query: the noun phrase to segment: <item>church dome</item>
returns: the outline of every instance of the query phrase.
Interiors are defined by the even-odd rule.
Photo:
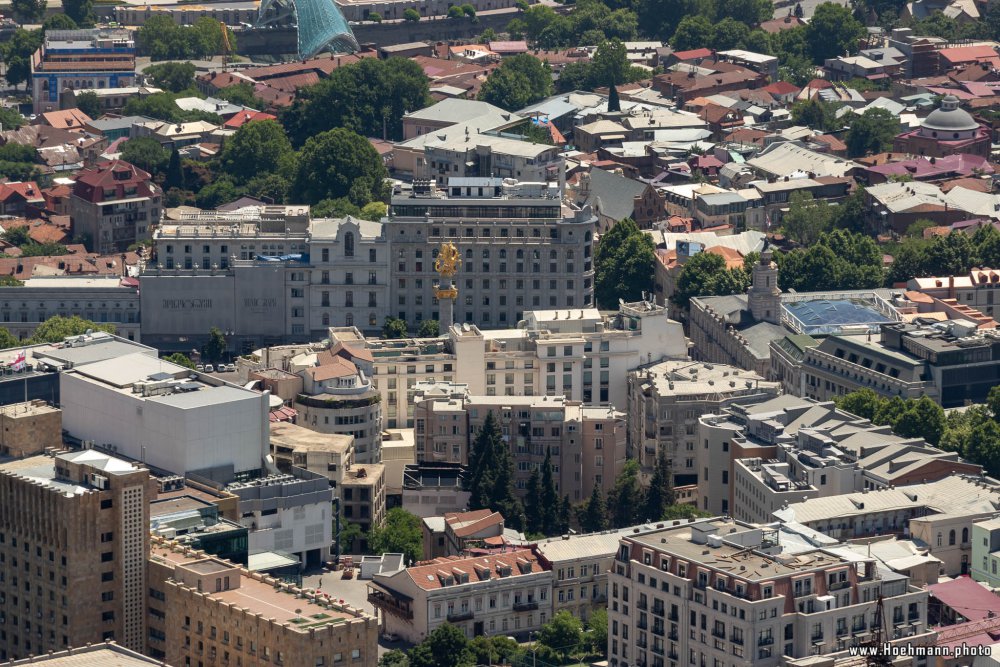
[[[948,95],[943,98],[941,106],[926,117],[922,123],[922,127],[926,129],[949,132],[966,131],[978,129],[979,125],[969,113],[959,107],[959,100],[954,95]]]

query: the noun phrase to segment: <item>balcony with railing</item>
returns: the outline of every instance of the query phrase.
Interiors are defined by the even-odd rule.
[[[466,621],[474,618],[474,613],[470,610],[460,610],[458,611],[450,611],[446,617],[448,622],[452,623]]]
[[[369,603],[379,610],[406,620],[413,620],[413,612],[410,606],[411,600],[398,598],[380,590],[374,589],[370,589],[367,598]]]
[[[538,601],[520,601],[514,603],[513,608],[515,612],[533,611],[538,609]]]

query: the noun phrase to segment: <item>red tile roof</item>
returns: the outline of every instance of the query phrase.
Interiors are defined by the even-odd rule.
[[[997,52],[993,47],[985,45],[975,45],[971,46],[966,46],[947,48],[938,51],[939,56],[948,63],[953,64],[965,62],[974,62],[991,61],[997,58]]]
[[[785,81],[780,81],[767,85],[762,90],[775,95],[785,95],[799,93],[800,88],[789,82]]]
[[[152,182],[150,174],[123,160],[116,160],[98,163],[95,167],[81,171],[76,178],[73,194],[92,203],[105,201],[104,191],[110,189],[114,191],[108,199],[120,199],[126,196],[125,187],[135,187],[136,191],[131,197],[146,197],[158,194]]]
[[[234,115],[224,123],[224,127],[232,129],[238,128],[249,122],[268,120],[277,120],[276,116],[265,112],[249,110],[250,111],[239,112]]]
[[[82,129],[85,124],[92,122],[92,119],[84,112],[76,108],[68,109],[43,113],[39,115],[39,122],[43,123],[52,127],[71,130]]]
[[[455,574],[466,574],[470,583],[486,578],[495,579],[540,573],[545,571],[544,567],[540,564],[536,555],[531,550],[525,549],[506,553],[472,558],[449,557],[426,561],[414,567],[410,567],[406,571],[416,585],[425,590],[436,590],[446,587],[447,581],[456,586]],[[502,570],[510,572],[501,577]],[[523,573],[521,567],[526,568]]]
[[[39,187],[33,180],[26,182],[14,182],[0,183],[0,201],[6,202],[14,198],[20,198],[28,202],[40,202],[44,200]]]
[[[711,49],[705,48],[698,48],[700,49],[695,49],[683,51],[675,51],[672,55],[673,58],[680,61],[684,61],[693,59],[711,57],[714,53]]]

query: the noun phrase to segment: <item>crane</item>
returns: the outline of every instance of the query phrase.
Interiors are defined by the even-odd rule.
[[[224,22],[220,21],[219,24],[221,30],[223,51],[222,56],[223,72],[227,71],[232,49],[228,34],[228,27]]]

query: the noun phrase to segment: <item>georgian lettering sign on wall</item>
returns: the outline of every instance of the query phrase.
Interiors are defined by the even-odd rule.
[[[207,310],[212,308],[212,300],[203,298],[183,299],[165,299],[162,300],[162,308],[168,310]]]
[[[243,302],[245,308],[254,313],[262,313],[276,309],[278,306],[278,300],[273,298],[244,297]]]

